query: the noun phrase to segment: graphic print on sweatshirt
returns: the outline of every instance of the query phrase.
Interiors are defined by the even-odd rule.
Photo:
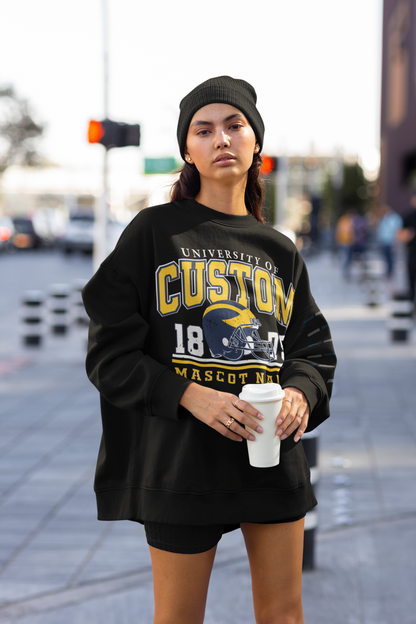
[[[185,257],[158,267],[156,271],[156,304],[160,317],[169,317],[174,335],[174,350],[172,354],[172,364],[176,373],[193,381],[216,385],[279,382],[279,372],[284,360],[284,336],[291,317],[295,292],[292,283],[286,286],[270,262],[244,253],[221,250],[197,250],[182,248],[182,253]]]
[[[204,337],[207,342],[213,357],[223,357],[229,360],[240,360],[244,353],[251,354],[258,359],[271,362],[277,359],[272,341],[261,340],[258,330],[262,323],[255,318],[251,311],[237,302],[227,301],[221,301],[208,307],[204,312],[202,322]]]

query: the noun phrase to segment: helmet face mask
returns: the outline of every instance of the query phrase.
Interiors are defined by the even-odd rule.
[[[262,323],[253,315],[251,311],[237,302],[223,301],[212,305],[207,308],[203,317],[203,325],[204,335],[213,357],[223,357],[230,360],[239,360],[246,354],[252,355],[259,360],[271,362],[276,359],[272,342],[261,339],[258,330]]]
[[[274,354],[272,342],[262,340],[256,328],[261,326],[260,320],[256,319],[258,325],[245,325],[239,326],[233,333],[229,342],[229,345],[237,349],[238,348],[243,351],[242,355],[247,351],[260,360],[274,361]]]

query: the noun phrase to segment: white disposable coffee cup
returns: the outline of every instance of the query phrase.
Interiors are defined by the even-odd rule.
[[[239,398],[249,403],[264,416],[264,420],[258,422],[263,427],[263,433],[257,433],[247,426],[245,428],[257,438],[253,441],[247,440],[247,444],[250,464],[255,467],[272,467],[278,465],[280,460],[280,439],[276,434],[276,419],[280,411],[285,394],[280,385],[275,383],[268,383],[264,384],[250,384],[244,385],[240,394]]]

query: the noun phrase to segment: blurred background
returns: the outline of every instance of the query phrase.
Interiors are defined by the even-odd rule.
[[[67,624],[130,621],[132,610],[143,624],[151,621],[152,597],[150,563],[143,535],[133,523],[96,523],[92,482],[100,434],[98,397],[83,373],[88,325],[79,292],[135,215],[147,206],[165,202],[181,163],[175,134],[180,99],[196,85],[213,76],[226,75],[247,80],[255,87],[266,129],[262,173],[266,188],[264,211],[268,224],[292,238],[307,263],[314,295],[330,324],[340,362],[332,402],[332,418],[321,430],[314,486],[318,487],[319,515],[309,519],[309,570],[304,582],[305,611],[310,623],[409,624],[414,619],[416,484],[416,418],[412,397],[415,374],[414,312],[408,267],[413,235],[406,220],[416,206],[416,4],[414,0],[305,0],[232,3],[226,0],[145,3],[127,0],[73,0],[70,4],[51,0],[3,0],[1,16],[0,61],[0,497],[0,621],[28,624]],[[253,622],[248,568],[241,537],[235,532],[221,541],[206,622]],[[230,574],[240,582],[229,585]]]
[[[406,212],[416,179],[414,135],[415,115],[413,3],[384,2],[384,12],[382,0],[353,0],[348,4],[320,0],[313,5],[305,0],[294,3],[267,2],[257,11],[245,0],[235,9],[230,3],[219,25],[214,16],[225,8],[222,2],[196,3],[181,0],[180,5],[145,6],[130,0],[94,0],[57,5],[53,0],[6,2],[0,46],[0,250],[9,251],[31,248],[59,248],[66,254],[78,248],[91,251],[94,215],[109,222],[108,232],[96,225],[97,245],[102,244],[100,259],[112,248],[123,227],[144,206],[164,201],[180,161],[176,139],[176,125],[180,100],[195,84],[215,75],[227,74],[244,78],[255,86],[266,127],[263,174],[268,188],[265,212],[271,225],[294,231],[303,250],[335,245],[336,223],[349,208],[367,218],[368,238],[376,229],[379,205],[388,204],[400,214]],[[129,142],[89,133],[90,121],[104,119],[131,125],[139,129],[137,138]]]
[[[290,3],[267,1],[256,11],[250,2],[242,0],[236,9],[231,3],[212,2],[146,5],[129,0],[59,3],[45,0],[36,3],[20,0],[5,5],[0,51],[0,172],[2,225],[14,231],[5,249],[32,246],[60,246],[67,252],[71,245],[61,244],[73,212],[91,212],[102,199],[104,146],[88,144],[89,121],[108,119],[140,126],[140,146],[108,150],[107,200],[109,220],[124,224],[146,204],[164,201],[173,171],[181,163],[175,134],[180,99],[200,82],[212,76],[225,74],[246,79],[255,86],[266,130],[263,154],[271,157],[264,174],[269,186],[267,210],[271,224],[288,225],[302,236],[304,246],[329,240],[338,216],[351,204],[364,212],[373,211],[382,197],[379,180],[381,67],[382,51],[382,1],[372,0],[335,5],[330,0]],[[12,228],[8,219],[30,219],[31,224],[15,221]],[[33,224],[34,236],[27,238],[18,235],[30,230]],[[400,197],[400,208],[406,205],[406,195]],[[400,35],[412,39],[410,32]]]

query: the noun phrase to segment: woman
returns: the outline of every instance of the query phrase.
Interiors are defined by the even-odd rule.
[[[155,598],[155,624],[203,622],[208,584],[217,544],[223,533],[242,527],[252,573],[254,605],[257,623],[302,622],[301,579],[304,516],[316,503],[300,438],[329,416],[328,404],[335,363],[329,329],[311,295],[305,265],[290,240],[264,224],[260,212],[263,196],[259,175],[264,130],[253,87],[246,82],[225,76],[206,80],[181,101],[177,138],[185,165],[172,192],[172,203],[143,210],[123,233],[118,244],[84,290],[84,301],[91,320],[87,372],[101,395],[103,431],[95,482],[99,520],[129,519],[143,523],[151,552]],[[245,440],[253,438],[244,426],[250,426],[260,437],[262,415],[237,397],[245,383],[279,382],[285,390],[285,401],[276,422],[276,433],[282,441],[280,465],[261,469],[250,467]]]

